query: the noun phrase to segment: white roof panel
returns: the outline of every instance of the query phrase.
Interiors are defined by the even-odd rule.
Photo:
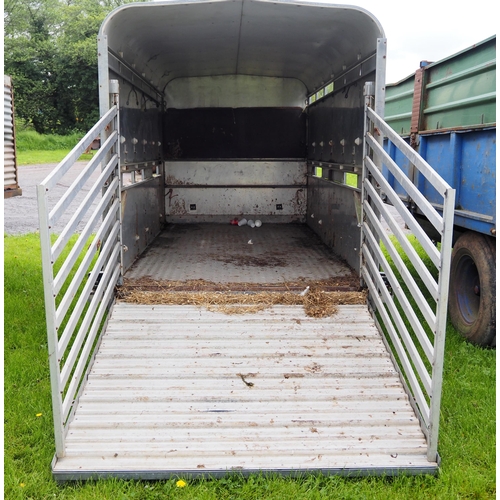
[[[123,53],[124,60],[133,65],[159,88],[163,89],[169,81],[181,77],[227,75],[246,75],[295,78],[303,82],[309,91],[329,80],[338,73],[375,53],[377,38],[385,37],[380,24],[369,12],[357,7],[324,3],[286,1],[238,0],[180,2],[175,0],[124,5],[111,13],[101,26],[101,35],[107,35],[109,48],[116,53]]]

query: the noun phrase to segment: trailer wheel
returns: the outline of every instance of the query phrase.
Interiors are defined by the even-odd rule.
[[[450,318],[453,325],[466,339],[475,344],[485,347],[495,346],[496,334],[496,299],[495,295],[496,281],[496,249],[494,239],[478,233],[468,232],[460,236],[453,249],[451,264],[449,307]]]

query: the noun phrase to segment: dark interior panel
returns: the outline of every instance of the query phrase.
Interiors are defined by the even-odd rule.
[[[360,165],[362,161],[362,142],[364,123],[364,106],[363,85],[358,81],[333,94],[311,105],[308,109],[308,160],[354,165]]]
[[[220,108],[168,109],[165,114],[164,139],[166,159],[255,158],[304,158],[306,154],[306,116],[301,108],[278,108],[263,107],[259,108]]]
[[[130,164],[148,161],[160,160],[162,156],[161,145],[161,110],[155,106],[150,109],[137,109],[124,107],[120,108],[120,128],[121,136],[126,140],[121,145],[121,161],[125,164]]]

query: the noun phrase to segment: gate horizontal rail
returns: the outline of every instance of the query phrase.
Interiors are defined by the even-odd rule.
[[[365,145],[362,191],[361,276],[370,293],[369,298],[384,336],[386,344],[392,353],[428,441],[428,460],[436,461],[443,367],[454,211],[455,191],[370,107],[370,97],[366,106]],[[442,213],[438,212],[382,147],[384,136],[392,143],[391,147],[399,149],[442,198]],[[385,179],[381,172],[382,164],[390,171],[399,185],[397,189],[404,190],[411,201],[412,209],[418,209],[434,227],[441,237],[440,248],[428,237],[398,194]],[[421,247],[421,251],[417,251],[397,222],[384,199],[390,203],[411,231]],[[394,236],[389,237],[385,229],[387,225]]]
[[[56,456],[64,457],[64,445],[67,426],[92,356],[99,339],[107,313],[113,300],[115,287],[122,273],[121,258],[121,233],[119,137],[119,121],[117,95],[113,94],[112,106],[66,157],[37,188],[47,331],[56,447]],[[76,162],[97,136],[103,138],[102,145],[95,155],[83,168]],[[52,192],[56,186],[60,189],[67,182],[69,186],[58,200],[53,200]],[[65,221],[59,235],[55,235],[54,224]]]

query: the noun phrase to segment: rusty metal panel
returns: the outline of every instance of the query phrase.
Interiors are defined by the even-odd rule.
[[[397,373],[366,306],[340,306],[335,317],[319,319],[307,317],[301,307],[279,306],[254,314],[228,315],[192,306],[146,306],[118,303],[115,307],[68,432],[66,454],[52,465],[56,479],[73,479],[103,476],[146,478],[164,478],[180,474],[220,476],[229,472],[277,471],[282,473],[321,472],[336,474],[361,474],[436,473],[437,463],[427,461],[425,439]]]
[[[424,83],[424,68],[420,68],[415,72],[414,81],[414,88],[412,105],[410,133],[413,134],[418,134],[420,129],[420,120],[421,106],[423,97]]]
[[[186,188],[178,187],[172,190],[172,198],[167,194],[165,205],[166,218],[167,222],[177,223],[190,222],[228,222],[235,217],[250,219],[263,219],[267,222],[305,222],[306,200],[305,188],[297,187],[260,188],[255,186],[244,188],[235,187],[221,188]]]
[[[305,220],[307,190],[306,165],[304,161],[177,161],[165,163],[165,210],[167,222],[227,222],[235,217],[258,218],[264,221],[301,222]]]
[[[14,118],[14,102],[12,80],[10,76],[4,75],[4,164],[4,198],[23,194],[18,184],[17,164],[16,155],[15,129]]]

